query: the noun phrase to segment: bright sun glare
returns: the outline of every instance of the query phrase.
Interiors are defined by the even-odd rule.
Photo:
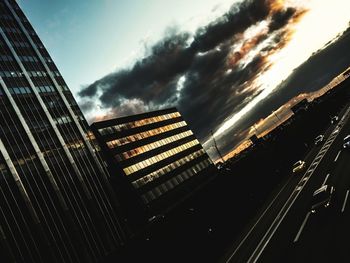
[[[260,88],[264,91],[253,99],[241,110],[230,117],[214,134],[215,137],[219,136],[235,125],[238,121],[254,108],[256,104],[265,98],[275,90],[279,84],[291,74],[293,70],[305,61],[311,54],[324,46],[328,42],[346,29],[349,25],[349,17],[347,13],[350,8],[350,1],[346,0],[339,0],[330,2],[323,0],[311,0],[307,1],[285,1],[286,5],[301,6],[309,10],[293,28],[294,33],[289,43],[278,52],[270,56],[267,60],[272,64],[271,68],[259,76],[252,84]]]

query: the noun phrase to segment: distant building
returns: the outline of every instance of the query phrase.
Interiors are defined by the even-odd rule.
[[[213,175],[216,169],[211,160],[183,119],[176,108],[171,108],[147,113],[93,123],[91,126],[110,170],[112,181],[115,177],[116,187],[122,190],[126,188],[125,182],[131,186],[130,190],[150,215],[166,210],[208,179]]]
[[[259,137],[258,139],[257,135],[253,134],[255,135],[253,135],[249,138],[251,142],[253,145],[257,145],[259,142]]]
[[[349,69],[347,70],[343,73],[344,78],[345,77],[349,77],[350,75],[350,69]]]
[[[307,109],[309,105],[309,103],[307,99],[303,99],[292,107],[291,108],[292,112],[295,114],[299,113],[298,112],[307,110]]]

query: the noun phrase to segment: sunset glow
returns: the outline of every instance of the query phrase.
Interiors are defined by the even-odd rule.
[[[342,0],[337,1],[331,5],[326,1],[285,1],[285,4],[293,5],[303,6],[307,11],[290,29],[290,42],[282,49],[268,57],[268,60],[271,65],[269,69],[257,78],[253,85],[264,90],[240,111],[234,114],[215,132],[214,136],[219,136],[236,124],[236,122],[246,115],[254,106],[266,97],[277,88],[281,81],[287,78],[295,68],[307,59],[311,54],[324,46],[328,42],[348,27],[349,23],[349,19],[345,10],[349,10],[350,4],[348,1]],[[278,1],[275,8],[280,8],[284,1]]]

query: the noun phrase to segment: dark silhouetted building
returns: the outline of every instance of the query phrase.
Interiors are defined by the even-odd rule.
[[[129,190],[135,198],[135,204],[142,203],[139,207],[149,211],[148,216],[166,210],[214,175],[216,169],[209,157],[185,122],[176,108],[151,112],[93,123],[91,127],[106,159],[112,175],[121,187],[126,190],[125,183],[129,185]]]
[[[88,126],[75,100],[46,49],[18,5],[15,0],[0,0],[0,252],[0,262],[24,262],[28,263],[53,262],[61,263],[66,262],[97,262],[116,249],[124,242],[124,232],[117,214],[118,208],[113,191],[109,191],[108,176],[88,138]]]
[[[299,112],[303,112],[307,110],[309,106],[310,103],[309,103],[307,99],[304,99],[302,100],[293,106],[292,105],[291,109],[294,114],[298,114]]]
[[[253,135],[249,138],[253,145],[255,145],[259,144],[259,139],[255,133],[254,135]]]
[[[350,75],[350,69],[349,69],[347,70],[343,73],[344,78],[345,77],[349,77]]]

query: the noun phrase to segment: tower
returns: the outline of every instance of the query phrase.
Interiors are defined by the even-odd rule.
[[[124,234],[118,214],[118,207],[109,188],[108,176],[89,140],[89,132],[87,123],[70,91],[46,49],[15,0],[0,0],[0,248],[8,262],[96,262],[122,244],[124,239]]]

